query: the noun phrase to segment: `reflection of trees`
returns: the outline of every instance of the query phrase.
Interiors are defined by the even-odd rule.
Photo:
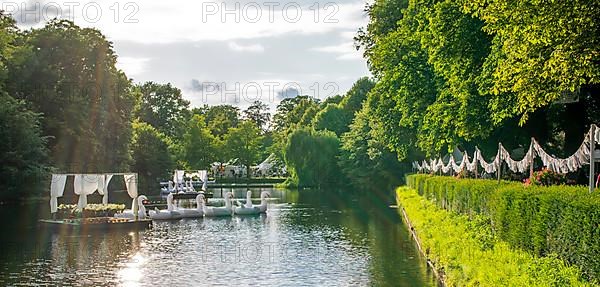
[[[392,284],[398,286],[415,286],[433,284],[433,278],[427,276],[427,270],[425,262],[420,256],[413,242],[407,229],[396,210],[388,207],[389,203],[392,199],[389,194],[383,193],[379,194],[373,193],[366,195],[362,193],[352,194],[347,192],[323,191],[306,190],[301,192],[296,192],[297,199],[294,206],[296,210],[282,215],[281,221],[285,224],[295,225],[309,232],[313,231],[332,230],[341,232],[330,232],[336,234],[336,238],[326,238],[326,240],[334,241],[341,240],[349,242],[356,250],[366,250],[369,254],[369,272],[371,276],[372,283],[378,285]]]

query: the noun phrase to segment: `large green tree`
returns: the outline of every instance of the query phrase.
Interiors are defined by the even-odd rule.
[[[189,101],[185,100],[182,95],[181,90],[169,84],[162,84],[151,82],[147,82],[137,87],[138,95],[138,99],[134,114],[136,118],[151,125],[163,134],[176,140],[181,140],[185,131],[186,126],[190,116],[189,105]]]
[[[255,123],[246,120],[241,122],[237,127],[228,129],[230,130],[225,137],[223,149],[230,158],[237,158],[247,169],[247,177],[251,177],[251,166],[256,164],[259,159],[261,154],[260,147],[262,140],[261,132]]]
[[[257,100],[252,103],[247,109],[243,111],[244,117],[248,120],[255,123],[259,129],[263,130],[267,128],[267,124],[268,124],[270,120],[270,116],[269,109],[268,105],[262,102]]]
[[[138,121],[133,123],[133,134],[129,152],[130,152],[132,160],[132,169],[139,173],[140,191],[144,193],[151,193],[159,190],[159,184],[160,180],[168,178],[169,174],[175,167],[171,149],[170,148],[171,144],[169,139],[155,128],[147,123]]]
[[[207,169],[210,165],[210,164],[219,159],[219,144],[218,140],[210,131],[206,125],[204,117],[200,115],[194,115],[190,120],[183,138],[183,144],[184,158],[192,169]]]
[[[26,103],[22,100],[17,100],[8,95],[6,92],[0,91],[0,137],[2,140],[0,143],[0,179],[0,200],[13,199],[19,199],[25,196],[30,196],[41,189],[36,184],[43,182],[44,177],[48,171],[47,160],[46,138],[41,136],[40,115],[27,109]]]
[[[337,136],[331,131],[315,131],[309,128],[300,128],[291,133],[285,149],[285,162],[292,177],[299,187],[322,187],[333,186],[338,183],[342,182],[340,169],[337,163],[337,159],[340,151],[340,142]]]
[[[211,106],[206,110],[205,117],[206,123],[212,134],[222,139],[223,139],[226,134],[231,127],[237,127],[239,122],[240,112],[239,108],[231,105],[217,105],[215,106]]]
[[[116,56],[111,43],[97,29],[81,28],[67,20],[52,20],[43,28],[26,31],[18,40],[20,46],[12,52],[8,76],[10,80],[6,82],[6,88],[10,95],[28,102],[33,110],[43,114],[42,134],[50,136],[48,142],[52,160],[60,170],[86,171],[108,171],[123,170],[127,167],[129,159],[127,149],[131,135],[131,116],[135,100],[133,94],[130,81],[125,74],[116,68]]]

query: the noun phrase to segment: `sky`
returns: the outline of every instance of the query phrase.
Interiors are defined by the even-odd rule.
[[[111,41],[118,56],[118,67],[136,82],[152,81],[162,83],[169,83],[181,89],[185,98],[191,102],[192,106],[223,104],[232,104],[243,108],[256,99],[269,103],[272,109],[282,99],[300,94],[313,96],[322,99],[333,95],[345,93],[358,78],[370,75],[361,52],[354,49],[353,38],[359,28],[367,25],[368,19],[364,11],[365,0],[321,1],[306,0],[281,2],[270,0],[263,2],[239,1],[207,1],[177,0],[161,1],[151,0],[125,1],[113,0],[91,1],[0,1],[2,9],[12,14],[21,28],[39,27],[49,20],[56,17],[73,20],[78,26],[98,28]]]

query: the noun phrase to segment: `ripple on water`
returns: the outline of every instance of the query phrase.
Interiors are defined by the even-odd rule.
[[[288,204],[278,204],[272,203],[268,215],[227,218],[209,218],[168,222],[155,222],[152,229],[136,232],[125,232],[85,236],[62,234],[40,234],[33,230],[28,239],[21,242],[15,239],[7,244],[14,244],[15,248],[8,248],[8,255],[0,255],[0,285],[23,286],[27,285],[100,286],[192,286],[196,285],[223,286],[239,285],[302,286],[394,285],[399,278],[418,286],[429,285],[421,274],[424,264],[412,249],[406,252],[410,256],[395,256],[400,250],[394,250],[396,246],[389,238],[401,237],[401,248],[411,247],[404,235],[398,235],[397,229],[372,221],[363,220],[355,212],[344,210],[332,210],[308,203]],[[396,275],[390,275],[390,265],[401,265]]]

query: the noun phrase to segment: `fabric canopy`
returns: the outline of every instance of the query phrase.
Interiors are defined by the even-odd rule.
[[[124,177],[126,185],[127,191],[130,197],[134,199],[137,198],[138,194],[137,183],[137,174],[125,174]]]
[[[74,184],[74,193],[79,195],[78,208],[81,209],[85,208],[87,205],[87,196],[92,194],[98,189],[98,185],[101,175],[91,174],[86,175],[75,175]]]
[[[447,164],[444,165],[442,158],[434,159],[429,162],[425,161],[421,164],[414,162],[413,167],[419,171],[434,172],[442,171],[443,173],[447,173],[451,170],[457,173],[466,168],[469,171],[476,171],[478,162],[487,173],[493,173],[498,170],[502,163],[506,163],[508,169],[514,172],[524,173],[532,166],[536,157],[540,158],[545,166],[550,170],[555,172],[562,173],[575,172],[583,166],[589,164],[593,151],[593,147],[600,142],[600,130],[594,125],[585,136],[583,141],[578,150],[573,154],[566,158],[558,158],[546,152],[538,142],[533,137],[527,152],[521,160],[515,160],[511,158],[509,151],[505,149],[501,143],[499,144],[498,151],[494,159],[490,162],[486,161],[476,146],[473,158],[473,162],[468,162],[468,155],[465,154],[460,165],[456,164],[453,156],[451,156]]]
[[[87,205],[87,196],[92,194],[97,191],[103,196],[102,200],[103,204],[108,204],[108,186],[111,180],[114,175],[124,175],[128,195],[135,200],[138,194],[137,185],[137,174],[133,173],[127,174],[118,173],[116,174],[53,174],[50,191],[50,205],[51,213],[56,213],[58,209],[58,198],[63,196],[64,191],[66,184],[67,176],[74,176],[74,180],[73,185],[75,194],[79,196],[78,203],[78,209],[84,209]]]
[[[51,198],[50,203],[51,213],[53,213],[57,212],[58,204],[58,197],[62,197],[63,195],[66,183],[67,175],[58,175],[54,174],[56,175],[52,175],[52,179],[50,192]]]

